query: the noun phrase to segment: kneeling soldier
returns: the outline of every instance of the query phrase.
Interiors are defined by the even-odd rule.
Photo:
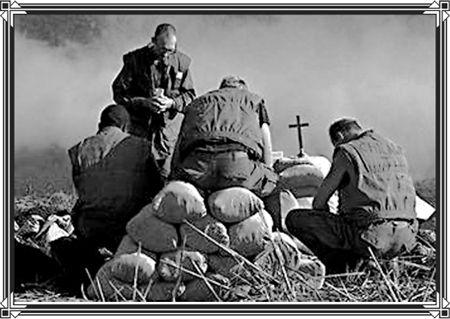
[[[392,258],[403,252],[412,250],[416,243],[415,239],[418,228],[415,210],[415,191],[403,150],[394,143],[371,130],[364,131],[356,121],[351,119],[340,119],[330,126],[329,132],[331,141],[335,148],[331,170],[322,183],[313,201],[313,210],[292,210],[286,218],[286,228],[309,247],[327,266],[335,271],[342,271],[344,266],[361,258],[370,257],[369,247],[377,257]],[[328,212],[327,201],[336,190],[339,195],[338,216]]]

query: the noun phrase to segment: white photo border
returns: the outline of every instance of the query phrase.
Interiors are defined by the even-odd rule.
[[[447,85],[447,25],[450,9],[449,1],[422,3],[288,3],[284,4],[254,3],[239,4],[235,3],[210,4],[206,3],[135,3],[131,4],[121,3],[26,3],[5,0],[0,2],[2,49],[2,96],[3,110],[1,114],[3,126],[2,134],[3,152],[1,159],[2,197],[0,203],[3,209],[3,215],[0,221],[2,232],[0,242],[2,256],[1,273],[0,318],[9,318],[24,315],[42,316],[53,315],[232,315],[332,315],[426,316],[450,318],[448,295],[447,254],[448,250],[447,186]],[[264,14],[395,14],[431,14],[436,16],[436,185],[437,230],[437,265],[436,278],[438,293],[434,303],[335,303],[313,302],[253,303],[133,303],[60,302],[44,303],[16,303],[12,289],[13,257],[14,172],[14,16],[20,14],[143,14],[147,12],[166,14],[174,13],[193,14]]]

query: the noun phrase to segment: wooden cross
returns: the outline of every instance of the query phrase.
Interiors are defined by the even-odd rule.
[[[309,123],[301,123],[300,117],[298,114],[296,117],[296,124],[291,124],[290,123],[289,128],[297,128],[298,133],[299,147],[300,152],[299,152],[298,156],[301,157],[303,156],[303,144],[301,130],[302,127],[306,127],[309,126]]]

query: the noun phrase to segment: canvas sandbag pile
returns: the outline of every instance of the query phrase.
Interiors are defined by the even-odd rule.
[[[217,301],[224,292],[230,287],[230,283],[242,267],[242,259],[230,254],[234,252],[257,264],[259,256],[266,258],[262,253],[267,250],[269,255],[271,250],[269,243],[273,240],[273,222],[271,216],[265,209],[263,201],[246,188],[234,187],[218,191],[204,198],[193,185],[179,181],[174,181],[167,184],[164,189],[127,224],[127,234],[123,239],[113,258],[101,267],[87,291],[88,297],[110,301],[132,300],[159,301]],[[286,264],[292,259],[302,260],[304,253],[292,249],[286,257]],[[318,268],[308,271],[314,276],[318,273],[323,276],[322,265],[317,259]],[[290,265],[299,270],[302,261]],[[259,262],[266,267],[268,262]],[[321,284],[316,285],[319,289]]]
[[[279,174],[281,187],[290,191],[296,199],[297,207],[293,208],[312,209],[312,205],[313,199],[323,180],[330,170],[331,164],[327,158],[322,156],[305,156],[303,157],[286,157],[278,159],[274,164],[274,170]],[[335,213],[337,212],[337,195],[335,194],[330,199],[328,203],[330,208],[330,212]],[[284,222],[288,211],[282,209],[283,214],[282,219],[282,229],[285,229]],[[285,202],[289,202],[287,199]]]

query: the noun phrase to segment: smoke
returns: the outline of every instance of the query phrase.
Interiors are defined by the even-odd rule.
[[[171,16],[149,15],[88,16],[59,16],[19,16],[14,19],[18,30],[15,39],[15,149],[25,148],[38,149],[54,144],[68,148],[86,136],[95,133],[101,109],[112,102],[111,83],[122,66],[122,54],[147,44],[157,24],[170,21],[177,27],[180,50],[189,54],[193,58],[192,69],[197,94],[202,94],[217,87],[222,76],[236,73],[246,79],[251,90],[264,97],[271,121],[274,148],[292,156],[298,152],[296,132],[287,128],[298,114],[311,125],[303,130],[306,153],[331,156],[332,150],[327,134],[328,127],[335,119],[345,116],[357,118],[366,127],[373,128],[402,145],[406,150],[413,175],[420,178],[434,176],[435,158],[435,29],[433,16],[341,15],[176,15]]]

